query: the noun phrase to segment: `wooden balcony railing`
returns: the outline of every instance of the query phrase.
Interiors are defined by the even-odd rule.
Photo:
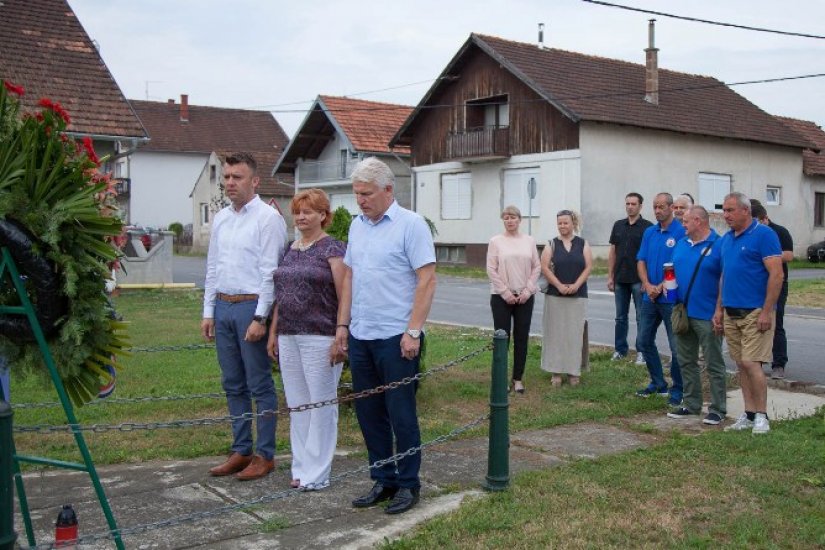
[[[509,127],[502,128],[489,128],[471,129],[464,132],[452,132],[447,135],[446,148],[446,160],[478,159],[485,158],[502,158],[510,156],[510,150]]]

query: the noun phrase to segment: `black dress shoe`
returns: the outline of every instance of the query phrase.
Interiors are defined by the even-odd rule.
[[[399,488],[390,502],[385,511],[386,514],[398,514],[403,513],[413,508],[417,503],[419,499],[419,489]]]
[[[396,487],[386,487],[377,481],[370,491],[366,494],[352,501],[352,506],[356,508],[365,508],[390,499],[395,495],[398,490]]]

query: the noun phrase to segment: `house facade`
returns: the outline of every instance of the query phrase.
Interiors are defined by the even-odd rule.
[[[192,210],[192,252],[207,252],[211,231],[211,223],[214,216],[218,211],[229,204],[222,187],[223,175],[222,169],[224,160],[233,151],[213,151],[209,156],[200,173],[190,195]],[[294,186],[290,181],[284,182],[275,179],[271,174],[279,155],[270,151],[264,152],[250,151],[258,164],[258,174],[260,181],[257,192],[260,197],[283,215],[289,228],[292,224],[292,216],[289,205],[294,192]]]
[[[439,261],[483,265],[488,239],[502,230],[498,215],[505,205],[516,205],[523,214],[522,231],[533,235],[540,244],[556,235],[555,214],[564,208],[580,211],[583,222],[582,236],[590,242],[597,256],[606,257],[612,222],[624,216],[624,195],[634,190],[646,198],[643,216],[652,219],[652,198],[657,192],[689,193],[710,211],[721,229],[721,198],[730,191],[740,191],[764,201],[771,188],[782,186],[783,201],[771,215],[777,222],[803,233],[796,216],[802,201],[802,151],[812,143],[714,79],[658,69],[655,46],[648,47],[646,66],[472,34],[390,143],[411,146],[417,212],[434,220],[438,230],[436,247]]]
[[[0,4],[0,78],[23,86],[26,92],[21,99],[21,106],[24,111],[34,112],[39,110],[38,103],[41,98],[48,98],[61,104],[69,113],[71,120],[66,132],[77,137],[91,137],[97,155],[104,161],[101,172],[111,172],[116,179],[116,188],[122,213],[127,214],[130,189],[127,170],[128,158],[138,145],[147,139],[146,131],[101,58],[96,47],[65,0],[3,0]]]
[[[356,164],[365,157],[375,156],[387,163],[394,173],[396,182],[394,192],[399,204],[410,209],[414,205],[409,164],[409,147],[389,148],[389,141],[412,111],[411,107],[393,104],[322,95],[316,99],[299,128],[276,165],[273,173],[279,178],[293,178],[296,192],[310,188],[321,188],[329,195],[333,210],[340,206],[346,207],[353,215],[359,213],[351,187],[350,176]]]
[[[263,159],[274,159],[281,153],[288,140],[280,125],[269,112],[190,105],[187,95],[181,95],[180,104],[171,99],[166,102],[132,100],[131,103],[147,130],[150,140],[139,147],[129,160],[128,172],[131,178],[131,193],[128,220],[133,224],[164,229],[174,222],[193,226],[193,238],[204,230],[208,231],[198,214],[201,203],[194,199],[194,191],[205,175],[207,182],[215,186],[210,192],[218,194],[220,181],[220,162],[216,164],[214,155],[228,152],[245,151],[253,153],[260,164],[259,174],[268,180],[272,164]],[[270,191],[291,194],[291,190],[271,187]],[[211,208],[218,208],[218,204],[206,200]]]
[[[801,199],[798,204],[797,215],[799,219],[797,225],[802,225],[800,233],[794,235],[796,251],[808,245],[825,240],[825,131],[814,122],[783,117],[779,117],[780,120],[813,144],[813,148],[806,149],[803,153],[803,174],[801,190]],[[769,217],[784,225],[787,220],[780,216],[773,213],[776,207],[784,205],[785,197],[781,187],[777,193],[772,193],[767,202]],[[783,218],[783,222],[778,221]]]

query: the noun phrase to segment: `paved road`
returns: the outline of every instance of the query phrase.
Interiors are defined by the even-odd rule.
[[[787,308],[785,324],[788,335],[790,361],[788,367],[789,378],[805,382],[825,383],[825,309]],[[439,322],[491,328],[492,324],[489,302],[489,285],[485,280],[440,276],[430,320]],[[614,303],[612,294],[606,290],[606,277],[592,277],[589,283],[590,297],[588,304],[589,334],[592,343],[612,346],[614,325]],[[205,267],[205,257],[174,256],[174,282],[193,282],[199,287],[203,287]],[[789,272],[792,279],[806,279],[825,277],[825,271],[818,269],[800,269]],[[543,298],[539,297],[536,302],[532,323],[533,334],[541,335]],[[662,354],[669,354],[669,349],[661,328],[657,343]],[[631,323],[629,340],[632,345],[635,340],[635,323]],[[734,366],[729,361],[728,368],[734,370]],[[634,315],[631,307],[631,320]]]

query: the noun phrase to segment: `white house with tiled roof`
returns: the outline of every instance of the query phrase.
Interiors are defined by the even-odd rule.
[[[400,105],[339,97],[320,95],[315,101],[298,130],[275,166],[274,174],[279,177],[293,177],[297,191],[313,187],[323,189],[329,194],[333,209],[343,205],[353,214],[360,212],[353,196],[349,178],[354,167],[362,158],[376,156],[389,165],[396,177],[395,196],[401,206],[409,208],[414,204],[410,183],[411,177],[409,166],[409,146],[390,148],[388,142],[412,111],[411,107]]]
[[[658,69],[657,49],[650,43],[646,64],[637,64],[472,34],[457,53],[390,143],[410,146],[418,212],[434,221],[439,231],[436,244],[439,261],[484,265],[488,239],[502,230],[498,215],[505,205],[517,205],[525,218],[521,227],[543,244],[556,235],[556,212],[570,208],[582,213],[583,233],[597,255],[606,257],[613,221],[624,217],[624,195],[635,190],[645,197],[643,216],[652,220],[652,198],[657,192],[689,193],[710,211],[720,227],[722,196],[734,190],[765,201],[777,187],[781,188],[781,204],[775,205],[771,217],[794,233],[800,254],[811,235],[811,223],[801,220],[800,212],[810,212],[802,193],[803,149],[814,146],[809,141],[751,103],[716,79]],[[533,184],[536,191],[532,200],[528,195]]]
[[[131,180],[130,222],[149,227],[165,227],[174,222],[193,226],[193,244],[207,246],[211,216],[221,207],[221,153],[243,151],[253,153],[259,164],[260,187],[259,192],[264,199],[290,197],[294,188],[278,183],[271,175],[272,166],[286,145],[288,138],[274,117],[268,111],[261,111],[191,105],[187,95],[182,95],[180,104],[171,99],[166,102],[131,100],[132,105],[148,132],[150,139],[131,156],[129,169]]]

